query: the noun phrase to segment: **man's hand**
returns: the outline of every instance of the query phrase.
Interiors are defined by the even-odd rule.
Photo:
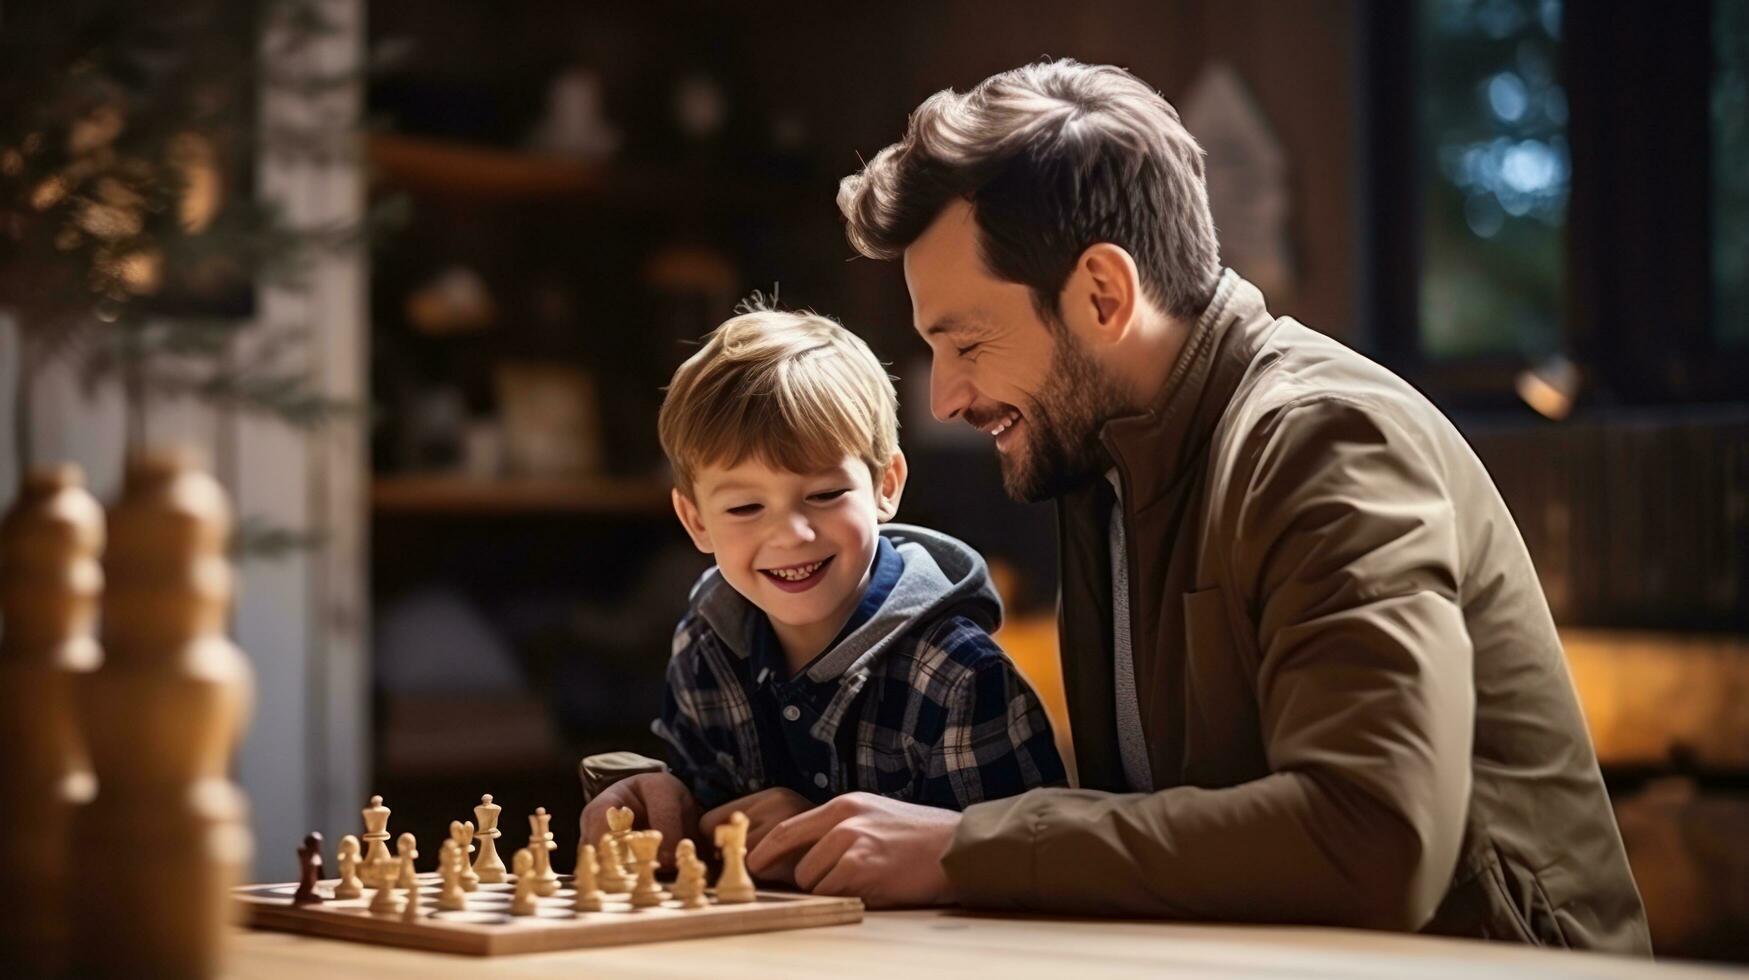
[[[901,802],[865,793],[850,793],[784,821],[770,831],[748,855],[748,868],[757,877],[799,855],[793,876],[797,886],[817,894],[858,897],[871,907],[909,907],[953,903],[952,888],[940,864],[961,818],[959,812]]]
[[[642,773],[612,784],[587,805],[579,821],[584,841],[595,844],[608,829],[605,812],[611,807],[628,807],[634,812],[634,824],[661,831],[663,836],[658,856],[661,867],[673,868],[675,849],[682,838],[694,836],[697,825],[697,805],[684,783],[669,773]]]
[[[775,787],[757,792],[715,808],[703,814],[699,821],[700,829],[706,840],[712,839],[716,827],[726,822],[735,811],[743,812],[749,819],[747,842],[750,853],[775,828],[785,820],[810,810],[815,805],[799,794],[784,787]],[[787,884],[793,883],[794,858],[777,862],[755,874],[762,880]]]

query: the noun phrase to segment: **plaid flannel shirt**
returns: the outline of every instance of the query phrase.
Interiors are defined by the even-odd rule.
[[[769,787],[784,785],[817,803],[846,792],[864,791],[915,803],[957,809],[1041,787],[1068,784],[1047,717],[1036,695],[982,624],[960,611],[914,623],[870,659],[822,684],[805,674],[783,680],[757,668],[757,657],[736,649],[712,628],[694,605],[676,630],[661,718],[651,727],[667,744],[669,766],[706,809]],[[783,729],[786,722],[805,725],[805,737],[818,747],[816,771],[796,771]]]

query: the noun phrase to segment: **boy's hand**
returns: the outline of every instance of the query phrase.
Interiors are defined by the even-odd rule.
[[[940,863],[962,818],[959,812],[897,801],[864,792],[841,795],[772,829],[748,855],[750,873],[763,876],[769,868],[794,860],[794,884],[816,894],[859,897],[871,907],[913,907],[953,903],[953,889]]]
[[[670,773],[642,773],[612,784],[587,805],[580,819],[581,832],[585,841],[595,845],[608,830],[606,811],[612,807],[628,807],[634,812],[634,825],[662,831],[663,836],[658,855],[660,867],[673,868],[676,846],[682,838],[694,836],[697,825],[697,805],[684,783]]]
[[[699,825],[704,839],[699,842],[706,845],[713,841],[716,827],[728,821],[735,811],[743,812],[749,819],[747,842],[749,854],[770,831],[787,819],[812,809],[814,805],[804,797],[787,788],[775,787],[754,793],[710,810],[700,818]],[[777,862],[757,873],[763,881],[793,884],[794,859]]]

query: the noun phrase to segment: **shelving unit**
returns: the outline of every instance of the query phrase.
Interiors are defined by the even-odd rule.
[[[479,479],[445,474],[416,474],[378,477],[371,487],[371,508],[378,514],[478,515],[565,514],[610,517],[659,517],[672,513],[668,485],[658,480],[608,477]]]

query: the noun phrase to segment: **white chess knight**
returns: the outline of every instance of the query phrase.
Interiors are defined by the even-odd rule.
[[[469,892],[476,891],[481,880],[466,856],[476,851],[473,842],[475,830],[473,821],[452,821],[450,828],[451,838],[459,845],[462,871],[460,885],[463,890]]]

